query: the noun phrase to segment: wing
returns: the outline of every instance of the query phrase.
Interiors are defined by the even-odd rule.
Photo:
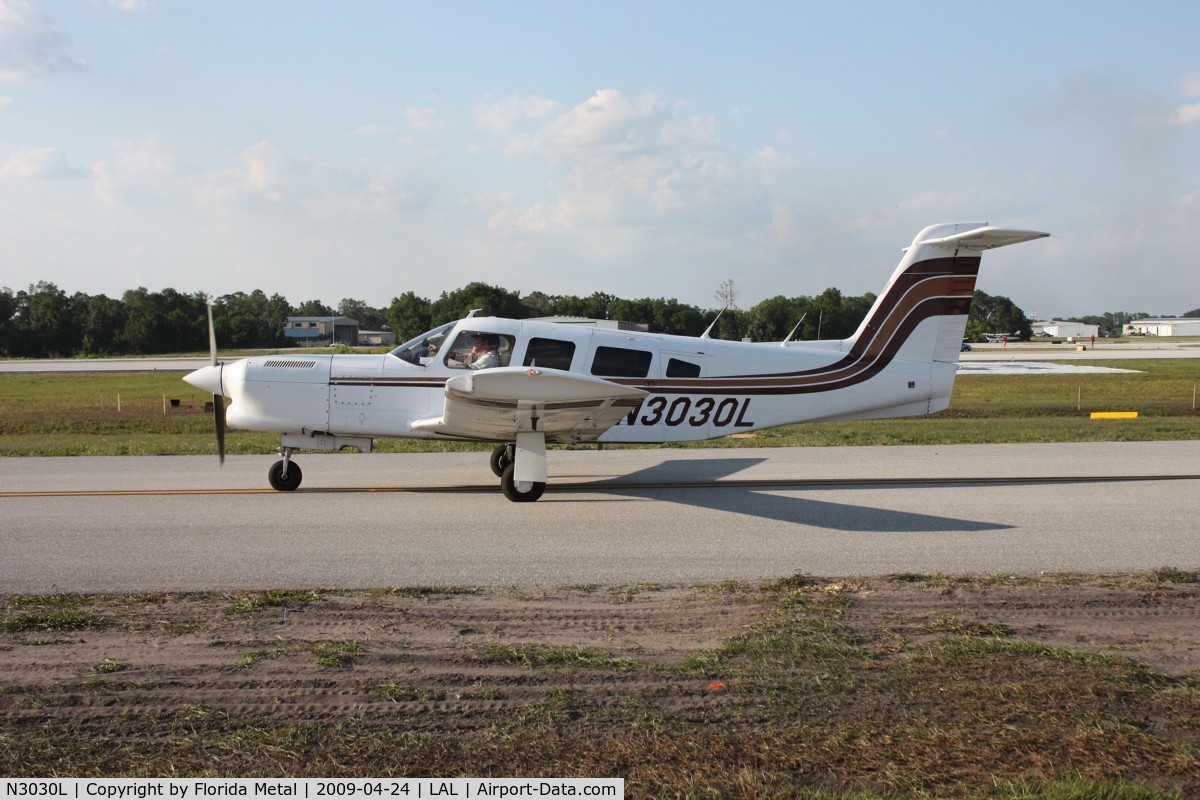
[[[594,440],[641,404],[647,392],[590,376],[549,368],[504,367],[470,372],[446,380],[443,416],[414,422],[413,429],[452,437],[504,441],[513,441],[517,433],[539,431],[544,433],[548,442],[581,442]]]

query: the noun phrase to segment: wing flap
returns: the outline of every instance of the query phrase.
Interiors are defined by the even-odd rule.
[[[517,433],[539,431],[545,434],[548,441],[577,442],[594,440],[640,405],[647,392],[594,377],[565,371],[541,368],[509,367],[475,371],[451,378],[446,383],[443,416],[413,423],[413,429],[454,437],[506,441],[514,440]]]

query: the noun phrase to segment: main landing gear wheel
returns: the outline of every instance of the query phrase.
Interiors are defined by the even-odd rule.
[[[501,487],[504,494],[511,502],[533,502],[539,499],[545,490],[546,482],[515,481],[514,476],[515,465],[510,463],[503,471],[501,478]]]
[[[268,474],[269,484],[277,491],[293,491],[300,485],[302,478],[302,471],[296,462],[287,462],[281,460],[274,463],[270,468]]]
[[[512,450],[515,446],[511,444],[500,444],[492,452],[490,460],[490,468],[497,477],[503,477],[504,471],[507,467],[513,463],[513,455]]]

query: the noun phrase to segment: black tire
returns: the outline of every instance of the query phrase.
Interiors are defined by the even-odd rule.
[[[274,463],[269,469],[268,476],[269,484],[277,491],[292,491],[299,487],[302,480],[302,471],[296,462],[290,462],[287,467],[287,477],[283,478],[284,462],[281,460]]]
[[[508,452],[509,445],[505,444],[501,444],[493,450],[490,459],[490,468],[497,477],[503,477],[504,471],[512,462]]]
[[[504,470],[501,480],[501,487],[504,494],[511,502],[534,502],[542,496],[546,486],[546,482],[531,482],[528,491],[523,492],[518,490],[514,477],[515,465],[509,464]]]

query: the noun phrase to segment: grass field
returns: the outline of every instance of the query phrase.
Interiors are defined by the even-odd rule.
[[[932,417],[788,426],[758,432],[755,436],[712,440],[690,446],[729,447],[1177,440],[1200,438],[1200,414],[1194,405],[1197,385],[1200,381],[1200,359],[1159,359],[1093,363],[1138,371],[1133,373],[1001,375],[962,375],[956,382],[950,409]],[[0,456],[129,455],[199,454],[216,452],[211,417],[203,408],[209,396],[182,382],[180,372],[141,373],[0,374]],[[379,439],[376,451],[393,452],[486,449],[488,445]],[[274,451],[278,436],[231,431],[227,437],[228,453],[250,454]],[[1138,420],[1090,420],[1090,411],[1139,411]]]
[[[12,723],[0,732],[0,771],[8,776],[624,776],[627,798],[1176,800],[1198,797],[1200,687],[1119,654],[1056,646],[1005,621],[1005,609],[1041,606],[1052,614],[1109,602],[1153,604],[1161,610],[1193,607],[1200,573],[1162,569],[1142,576],[955,577],[919,574],[830,582],[797,576],[759,586],[735,582],[693,587],[548,588],[543,595],[517,588],[272,592],[242,597],[221,594],[2,597],[0,640],[10,667],[0,692],[0,713]],[[649,628],[661,627],[662,611],[702,608],[707,618],[731,617],[724,637],[679,649],[641,646]],[[541,643],[541,622],[520,633],[479,635],[481,609],[517,610],[536,621],[564,606],[591,623],[567,632],[583,644]],[[904,614],[891,612],[895,597],[915,601]],[[661,625],[640,625],[648,608]]]

